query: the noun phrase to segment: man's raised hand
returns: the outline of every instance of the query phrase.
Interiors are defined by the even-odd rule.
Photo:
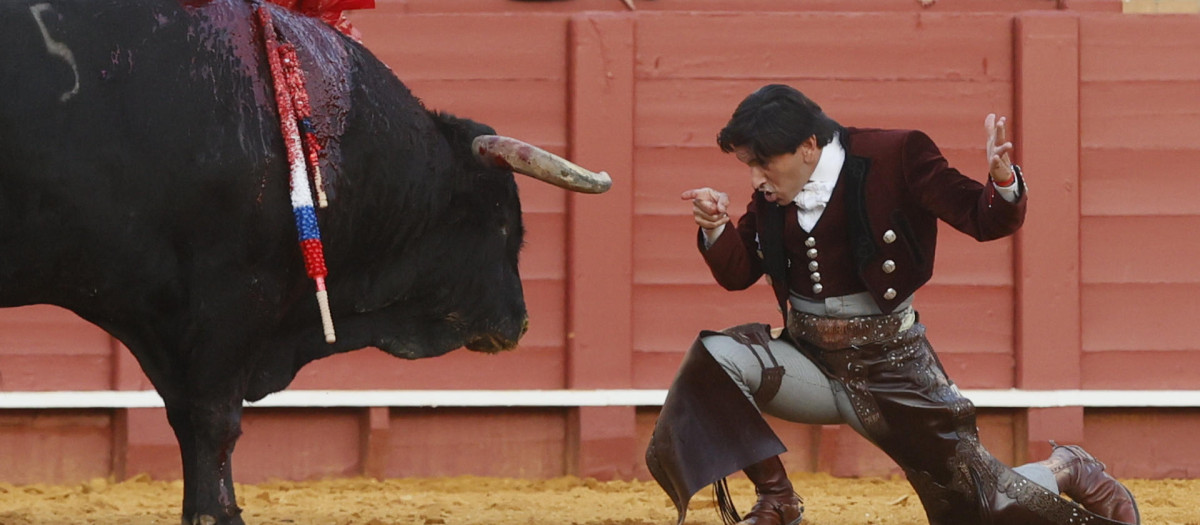
[[[1006,116],[997,118],[996,114],[988,114],[985,120],[985,127],[988,136],[986,149],[989,166],[989,175],[996,184],[1006,187],[1014,176],[1012,165],[1009,155],[1013,150],[1013,144],[1006,140]]]

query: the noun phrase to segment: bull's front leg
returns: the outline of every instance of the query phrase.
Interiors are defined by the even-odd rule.
[[[232,454],[237,438],[241,435],[240,422],[242,408],[240,398],[235,401],[204,402],[195,400],[189,401],[187,410],[167,411],[179,442],[184,470],[184,482],[183,525],[244,525],[236,499],[232,478]]]
[[[168,421],[173,430],[180,448],[180,453],[184,483],[182,525],[190,525],[191,517],[195,516],[195,503],[196,499],[194,494],[196,465],[195,436],[192,426],[190,407],[184,403],[174,403],[167,401],[167,415]]]

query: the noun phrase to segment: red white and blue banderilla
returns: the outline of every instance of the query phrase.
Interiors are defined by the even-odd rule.
[[[277,106],[290,169],[290,196],[307,274],[314,280],[325,340],[332,344],[336,339],[325,282],[328,273],[308,175],[311,170],[316,180],[312,182],[317,188],[322,207],[327,205],[317,164],[319,147],[309,119],[310,109],[302,75],[293,45],[278,43],[270,12],[260,4],[256,12],[271,72]],[[307,156],[303,148],[306,144],[308,148]],[[304,125],[303,136],[299,125]]]

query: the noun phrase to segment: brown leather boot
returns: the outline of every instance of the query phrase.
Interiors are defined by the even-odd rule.
[[[1052,443],[1054,447],[1051,457],[1044,463],[1053,473],[1061,491],[1091,512],[1110,519],[1136,525],[1140,525],[1140,514],[1133,496],[1125,486],[1105,472],[1105,465],[1077,445],[1060,446]]]
[[[743,469],[744,473],[754,483],[758,499],[749,513],[737,525],[797,525],[801,522],[803,511],[802,501],[796,494],[779,457],[775,456]]]

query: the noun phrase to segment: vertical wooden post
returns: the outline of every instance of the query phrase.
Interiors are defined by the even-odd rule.
[[[571,160],[590,169],[608,171],[613,180],[612,190],[600,195],[572,194],[568,197],[567,268],[567,387],[575,389],[610,388],[630,388],[632,379],[632,314],[633,116],[634,18],[624,14],[589,13],[572,16],[569,26],[569,135]],[[637,459],[634,407],[581,407],[570,414],[566,464],[573,475],[606,479],[631,476]]]
[[[158,408],[113,409],[112,422],[111,474],[116,479],[124,479],[140,473],[149,473],[158,478],[167,478],[180,476],[182,467],[179,463],[177,443],[165,418],[165,410]],[[143,373],[137,361],[126,347],[114,338],[111,342],[111,360],[112,366],[111,389],[121,391],[151,390],[152,386]]]
[[[367,477],[382,479],[386,476],[389,457],[390,407],[367,407],[362,414],[362,427],[360,431],[361,441],[360,448],[362,456],[361,461],[362,474]]]
[[[1079,389],[1081,382],[1080,246],[1079,29],[1078,14],[1067,12],[1031,12],[1018,15],[1015,20],[1014,92],[1016,161],[1022,165],[1030,191],[1028,216],[1016,239],[1016,387],[1028,389]],[[1050,449],[1048,439],[1075,443],[1083,440],[1083,407],[1028,409],[1024,435],[1016,436],[1016,459],[1044,460]]]
[[[125,479],[145,472],[155,479],[182,479],[182,465],[178,443],[167,420],[165,410],[161,408],[132,408],[117,410],[113,420],[114,435],[113,460],[113,474],[116,479]]]

